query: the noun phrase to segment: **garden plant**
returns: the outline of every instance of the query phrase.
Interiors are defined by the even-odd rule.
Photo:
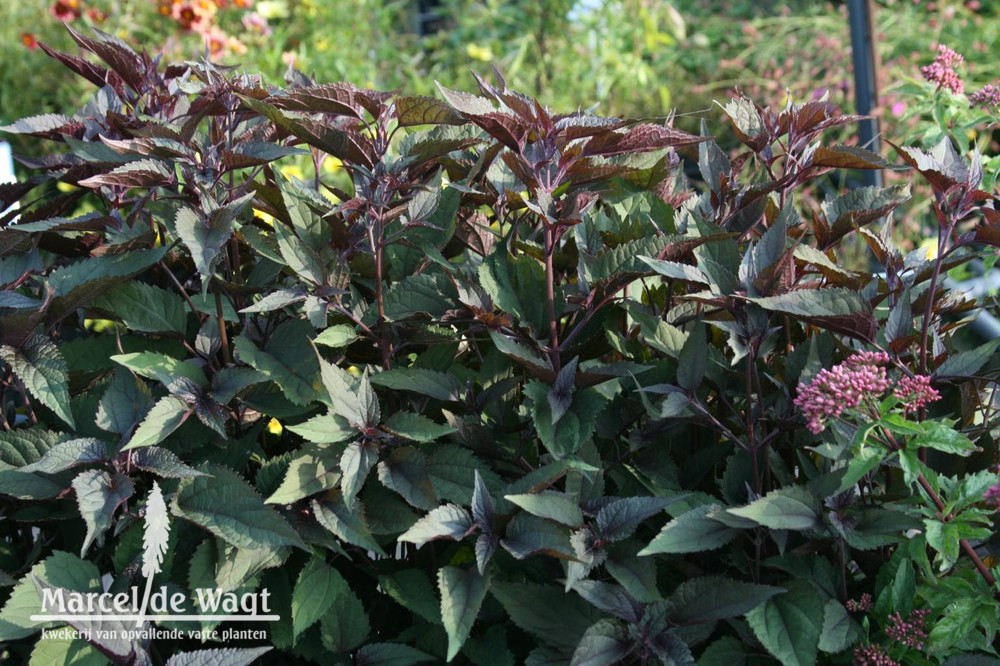
[[[981,189],[982,165],[947,135],[929,149],[899,145],[893,160],[824,137],[857,121],[824,98],[772,106],[740,96],[720,103],[697,136],[663,123],[558,111],[509,88],[498,71],[471,93],[440,86],[434,97],[315,82],[297,71],[283,89],[208,62],[162,63],[107,34],[70,31],[81,52],[50,54],[97,89],[76,113],[30,116],[3,128],[37,146],[27,179],[0,187],[0,225],[0,600],[0,649],[6,662],[32,664],[464,664],[491,665],[994,664],[1000,623],[996,558],[998,341],[972,342],[962,329],[981,305],[946,287],[947,274],[1000,248],[995,192]],[[276,621],[251,623],[266,638],[213,644],[181,638],[125,638],[120,618],[62,620],[91,640],[57,635],[36,619],[46,594],[120,592],[153,587],[190,599],[184,612],[205,613],[194,589],[266,595]],[[814,206],[801,192],[852,169],[888,169],[927,184],[935,228],[934,251],[901,252],[893,241],[893,211],[911,197],[908,184],[838,191]],[[858,238],[872,255],[871,269],[846,268],[837,251]],[[732,132],[740,149],[723,152],[711,130]],[[297,160],[309,165],[301,180],[283,175],[282,165]],[[688,183],[682,161],[696,162],[702,182]],[[216,620],[160,623],[216,629]]]

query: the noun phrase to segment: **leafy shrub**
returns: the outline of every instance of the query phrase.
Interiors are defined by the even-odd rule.
[[[908,198],[907,186],[847,191],[812,209],[800,209],[796,193],[833,169],[889,168],[872,152],[822,142],[822,132],[854,122],[822,99],[770,111],[740,97],[723,108],[744,149],[730,160],[712,139],[656,124],[549,110],[503,83],[479,80],[479,96],[440,88],[444,101],[313,82],[302,75],[284,91],[206,63],[160,66],[113,37],[72,35],[99,63],[68,54],[56,57],[100,88],[79,113],[25,118],[5,130],[57,142],[61,153],[26,161],[36,175],[0,189],[4,203],[22,203],[4,217],[0,467],[4,577],[10,592],[0,613],[0,637],[18,662],[169,663],[413,663],[449,660],[478,664],[694,664],[773,663],[937,663],[965,653],[995,654],[997,571],[991,568],[997,486],[996,343],[956,352],[952,339],[977,306],[944,287],[945,272],[1000,244],[1000,221],[975,165],[965,164],[947,141],[930,152],[900,148],[901,160],[931,184],[939,227],[936,255],[900,253],[891,242],[891,212]],[[267,590],[280,621],[265,625],[272,651],[204,652],[194,640],[37,640],[41,590],[148,587],[147,571],[166,589]],[[838,265],[838,246],[856,235],[869,245],[880,267],[869,274]],[[683,179],[679,150],[696,156],[707,190],[693,192]],[[285,178],[277,166],[301,153],[315,166],[305,182]],[[152,529],[169,508],[169,534]]]

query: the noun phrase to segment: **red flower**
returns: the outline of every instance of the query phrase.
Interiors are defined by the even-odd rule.
[[[30,50],[36,50],[39,45],[37,40],[34,34],[30,33],[22,33],[20,36],[23,45]]]
[[[57,0],[50,9],[50,13],[58,20],[68,22],[80,18],[81,14],[79,4],[79,0]]]

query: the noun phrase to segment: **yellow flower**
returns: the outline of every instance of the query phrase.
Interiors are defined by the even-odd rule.
[[[484,47],[474,43],[471,43],[466,46],[466,53],[469,58],[482,61],[491,61],[494,59],[494,55],[489,47]]]
[[[267,430],[269,434],[276,435],[280,435],[283,431],[283,427],[280,421],[275,418],[271,418],[267,425]]]
[[[291,164],[287,165],[279,166],[279,171],[288,179],[296,178],[300,180],[304,180],[304,173],[301,167],[296,164]]]
[[[273,227],[274,223],[274,218],[269,214],[265,212],[258,209],[254,208],[253,211],[255,217],[259,218],[263,222],[269,226]]]
[[[324,173],[332,174],[343,168],[343,163],[340,159],[330,156],[328,156],[322,163],[321,168]]]
[[[65,193],[69,193],[75,191],[78,187],[72,184],[61,181],[57,183],[57,188],[60,192]]]
[[[921,248],[925,249],[926,254],[926,258],[928,261],[932,261],[936,259],[938,255],[937,239],[933,238],[927,238],[920,242]]]

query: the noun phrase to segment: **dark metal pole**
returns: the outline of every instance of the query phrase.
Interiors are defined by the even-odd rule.
[[[876,56],[873,36],[870,0],[848,0],[856,106],[857,113],[868,116],[878,104],[878,84],[876,74]],[[859,135],[861,146],[878,153],[880,150],[878,119],[872,118],[860,122]],[[864,170],[862,174],[866,185],[882,186],[882,173],[878,170]]]

